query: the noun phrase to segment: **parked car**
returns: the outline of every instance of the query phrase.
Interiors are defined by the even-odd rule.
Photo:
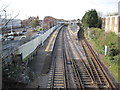
[[[15,33],[11,32],[6,34],[9,36],[15,35],[13,34]]]
[[[14,35],[15,36],[19,36],[19,32],[15,32]]]
[[[8,36],[7,39],[14,40],[14,36]]]
[[[21,36],[19,40],[21,40],[22,39],[27,37],[25,36]]]
[[[24,32],[19,32],[19,35],[24,35]]]

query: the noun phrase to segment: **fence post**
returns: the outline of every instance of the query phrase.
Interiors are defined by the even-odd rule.
[[[109,47],[110,46],[106,46],[105,44],[105,56],[108,55]]]

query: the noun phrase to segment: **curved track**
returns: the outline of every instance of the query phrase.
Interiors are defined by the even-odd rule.
[[[86,39],[83,39],[79,41],[76,41],[75,36],[73,33],[71,33],[67,26],[64,26],[59,32],[57,38],[55,42],[55,48],[54,46],[53,56],[52,58],[53,62],[51,68],[49,81],[48,88],[78,88],[76,89],[85,88],[97,88],[99,89],[104,88],[104,89],[113,88],[111,89],[115,88],[114,84],[112,82],[109,78],[109,77],[106,73],[103,67],[102,66],[101,62],[92,48],[89,44]]]

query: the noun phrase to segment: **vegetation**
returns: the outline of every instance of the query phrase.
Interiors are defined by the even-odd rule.
[[[86,12],[82,19],[82,22],[85,26],[90,27],[96,27],[96,26],[98,22],[98,16],[96,10],[92,9],[93,10],[88,10],[90,11]]]
[[[86,12],[81,21],[82,21],[83,26],[86,27],[90,27],[88,28],[94,27],[101,28],[102,23],[102,19],[100,15],[99,17],[98,14],[96,10],[94,9],[89,10],[88,12]]]
[[[39,20],[35,19],[37,20],[32,20],[30,24],[32,27],[32,28],[36,28],[39,24]]]
[[[116,34],[112,32],[105,33],[104,30],[97,28],[90,28],[89,32],[89,36],[88,34],[88,30],[85,30],[85,35],[95,47],[96,50],[101,54],[103,58],[101,59],[103,59],[105,63],[108,67],[112,73],[116,80],[118,80],[118,63],[120,52],[119,48],[118,47],[118,38]],[[107,56],[104,55],[104,49],[105,45],[109,46],[109,52]]]

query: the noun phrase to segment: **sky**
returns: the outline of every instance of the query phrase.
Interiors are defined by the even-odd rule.
[[[17,18],[21,19],[25,19],[29,17],[30,16],[39,16],[40,19],[42,19],[46,16],[52,16],[58,19],[62,19],[69,20],[76,19],[80,18],[81,19],[85,13],[87,11],[92,9],[96,9],[98,11],[103,13],[103,16],[109,13],[116,12],[118,12],[118,3],[120,0],[0,0],[0,7],[4,7],[4,6],[8,5],[7,10],[8,13],[12,13],[13,16],[19,13],[19,16]]]

